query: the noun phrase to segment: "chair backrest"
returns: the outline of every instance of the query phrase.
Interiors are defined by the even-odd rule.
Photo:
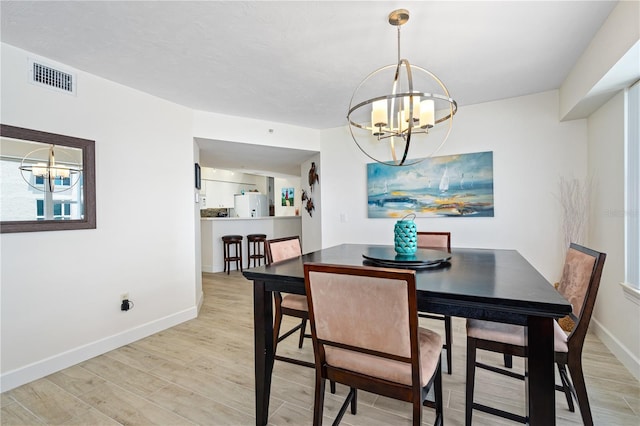
[[[268,265],[269,264],[302,255],[300,240],[299,236],[291,236],[282,238],[273,239],[265,241],[265,253]]]
[[[589,324],[595,303],[606,255],[571,242],[566,256],[563,271],[557,290],[572,304],[573,311],[571,317],[575,323],[569,337],[569,348],[575,345],[582,346]]]
[[[446,249],[449,253],[451,250],[451,232],[417,232],[417,245],[419,248]]]
[[[415,277],[415,271],[377,268],[362,266],[349,266],[306,263],[304,267],[306,292],[317,368],[326,365],[336,366],[335,360],[347,356],[352,359],[356,356],[378,357],[386,367],[382,373],[384,379],[399,382],[420,383],[418,344],[418,322]]]

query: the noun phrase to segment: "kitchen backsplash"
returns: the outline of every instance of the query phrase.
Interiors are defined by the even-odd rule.
[[[227,208],[208,208],[204,209],[200,210],[201,217],[228,217],[229,215],[229,209]]]

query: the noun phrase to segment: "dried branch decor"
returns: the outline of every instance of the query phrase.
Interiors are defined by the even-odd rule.
[[[562,209],[562,228],[564,236],[564,248],[568,247],[571,242],[583,244],[588,222],[592,182],[590,178],[582,179],[567,179],[560,176],[559,186],[560,192],[559,199]]]

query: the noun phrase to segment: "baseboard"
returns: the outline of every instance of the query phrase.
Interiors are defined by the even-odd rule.
[[[38,379],[110,351],[181,323],[197,317],[197,307],[195,306],[125,331],[70,350],[5,373],[0,376],[0,392],[4,392]]]
[[[201,270],[203,271],[201,272],[212,273],[224,272],[224,265],[220,264],[221,265],[202,265]],[[234,269],[231,270],[235,270],[235,266],[234,264]]]
[[[594,333],[612,353],[629,371],[637,380],[640,380],[640,360],[635,356],[614,336],[602,324],[592,317],[590,325],[591,329]]]
[[[201,309],[204,302],[204,295],[202,291],[200,291],[200,292],[197,299],[197,315],[199,315]]]

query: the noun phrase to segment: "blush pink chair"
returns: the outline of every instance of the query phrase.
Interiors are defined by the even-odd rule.
[[[309,334],[305,335],[306,326],[308,318],[307,300],[305,295],[289,294],[283,294],[279,292],[274,292],[275,306],[274,335],[274,353],[276,352],[277,344],[300,329],[298,348],[302,348],[305,337],[312,337]],[[292,258],[301,256],[302,252],[299,236],[291,236],[282,238],[267,240],[265,243],[265,251],[267,264],[283,261]],[[280,331],[283,315],[287,315],[301,319],[301,323],[287,332],[280,336]],[[276,359],[307,365],[303,362],[296,362],[289,358],[284,358],[276,356]]]
[[[572,243],[568,249],[558,290],[572,305],[573,310],[569,317],[574,322],[568,336],[558,323],[554,320],[555,359],[560,375],[561,385],[556,385],[556,389],[564,392],[570,411],[574,411],[572,396],[576,398],[584,425],[593,425],[593,421],[583,374],[581,359],[584,342],[596,299],[606,255],[602,253]],[[471,425],[473,409],[524,423],[529,422],[526,417],[477,403],[473,401],[476,367],[524,380],[523,375],[482,363],[476,361],[476,353],[478,349],[505,354],[505,361],[512,356],[527,357],[527,348],[525,344],[525,328],[522,326],[470,319],[467,323],[467,368],[466,391],[466,425]],[[567,366],[571,377],[570,381],[567,372]]]
[[[313,425],[322,425],[326,379],[350,386],[350,391],[333,424],[338,424],[349,406],[353,415],[357,413],[357,389],[412,403],[413,409],[413,426],[421,425],[423,405],[433,406],[436,411],[435,425],[443,424],[442,383],[440,365],[442,339],[437,333],[418,326],[417,301],[415,277],[415,271],[359,266],[343,266],[308,263],[304,265],[306,290],[314,349],[316,374]],[[433,386],[435,402],[426,401],[426,395]]]
[[[438,250],[446,250],[447,252],[451,252],[451,236],[450,232],[417,232],[417,246],[420,248],[424,248]],[[445,329],[445,343],[442,347],[446,349],[447,369],[447,373],[452,375],[452,321],[450,316],[444,315],[434,314],[419,312],[420,317],[440,320],[444,321]]]

